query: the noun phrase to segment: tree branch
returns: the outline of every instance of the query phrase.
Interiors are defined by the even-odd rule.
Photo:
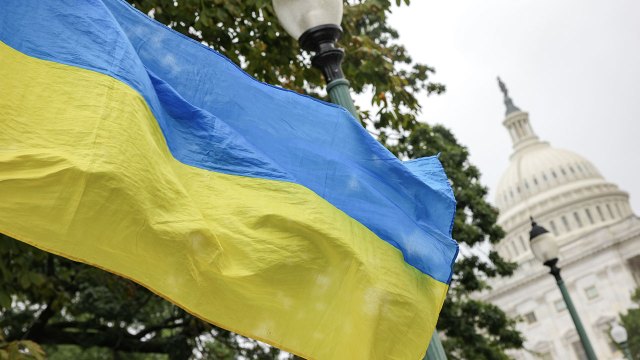
[[[32,336],[37,336],[47,324],[50,319],[56,314],[51,308],[51,301],[45,305],[45,309],[41,312],[32,324],[22,336],[22,340],[30,338]]]
[[[149,334],[160,330],[177,328],[186,325],[183,323],[168,323],[171,321],[175,321],[179,319],[180,318],[175,318],[177,319],[168,319],[162,324],[147,327],[135,335],[136,338],[140,339]]]
[[[35,336],[30,336],[27,338],[40,344],[57,345],[76,345],[82,347],[103,347],[113,349],[122,352],[157,353],[166,353],[175,339],[167,338],[153,339],[146,341],[141,341],[136,337],[123,330],[116,328],[110,328],[110,331],[91,332],[79,331],[66,331],[54,326],[49,326],[44,328]]]

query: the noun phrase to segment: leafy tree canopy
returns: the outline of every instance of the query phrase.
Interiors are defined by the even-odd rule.
[[[278,359],[279,351],[201,321],[130,281],[91,267],[48,254],[6,237],[1,237],[0,244],[0,327],[8,341],[31,340],[43,345],[51,358],[104,359],[184,359],[196,354],[204,358],[232,359],[242,356],[249,359]],[[444,86],[429,80],[434,68],[413,61],[398,40],[398,33],[386,23],[393,3],[383,0],[350,0],[345,2],[345,13],[342,25],[345,33],[340,43],[347,53],[343,68],[355,92],[371,104],[360,111],[363,123],[400,158],[414,158],[442,153],[440,158],[450,178],[458,203],[453,236],[465,247],[473,249],[487,242],[496,243],[505,234],[496,224],[497,211],[485,201],[487,190],[480,182],[478,169],[469,163],[468,152],[445,127],[419,123],[419,97],[444,92]],[[325,97],[324,85],[320,72],[310,67],[310,56],[301,52],[295,40],[289,37],[278,23],[269,0],[129,0],[134,6],[170,27],[212,47],[243,67],[247,72],[260,80],[319,97]],[[505,349],[522,347],[522,339],[511,320],[499,309],[470,296],[472,292],[487,289],[487,278],[510,275],[515,267],[492,251],[486,256],[471,255],[458,259],[452,285],[437,327],[446,334],[444,344],[450,359],[506,359]],[[396,5],[409,5],[409,0],[396,0]]]
[[[624,326],[628,334],[628,343],[631,354],[634,356],[634,360],[640,358],[640,308],[636,307],[627,310],[626,314],[621,315],[621,325]],[[633,293],[632,300],[635,304],[640,305],[640,288]]]

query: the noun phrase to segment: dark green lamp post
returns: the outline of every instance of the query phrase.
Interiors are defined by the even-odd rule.
[[[555,237],[543,227],[538,225],[531,217],[532,224],[532,228],[530,232],[530,247],[535,257],[545,265],[550,268],[550,272],[554,277],[561,292],[567,308],[570,313],[586,355],[589,360],[597,360],[597,358],[570,296],[562,278],[560,274],[560,268],[557,266],[559,249]]]
[[[335,45],[342,35],[341,23],[343,12],[343,0],[273,0],[273,6],[276,14],[281,24],[288,33],[299,42],[301,48],[312,53],[312,65],[321,70],[327,83],[327,90],[332,102],[342,106],[350,112],[355,118],[359,119],[354,103],[351,97],[349,83],[345,78],[341,68],[341,64],[344,57],[344,51]],[[447,360],[437,331],[434,331],[425,359],[430,360]]]
[[[628,339],[628,334],[625,328],[617,322],[615,322],[612,327],[610,334],[613,339],[621,348],[627,360],[632,360],[633,358],[629,348]]]

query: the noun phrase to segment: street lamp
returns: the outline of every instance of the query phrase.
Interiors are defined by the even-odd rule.
[[[354,103],[349,92],[349,83],[345,78],[341,68],[341,64],[344,57],[344,50],[335,46],[342,34],[341,24],[343,12],[343,0],[273,0],[274,11],[284,29],[294,38],[298,40],[300,47],[304,50],[315,53],[312,57],[312,65],[321,70],[327,83],[327,90],[332,102],[342,106],[350,112],[355,118],[359,119]],[[447,359],[436,329],[433,333],[425,359],[430,360],[445,360]]]
[[[341,68],[341,64],[344,57],[344,51],[336,47],[336,43],[342,35],[341,23],[343,12],[342,0],[273,0],[273,6],[276,14],[281,24],[288,33],[299,42],[301,48],[314,54],[312,58],[312,65],[321,70],[327,83],[327,90],[332,102],[341,105],[346,109],[357,119],[359,118],[349,91],[349,82],[345,79]]]
[[[557,266],[559,249],[555,237],[543,227],[538,225],[531,217],[532,227],[530,234],[530,247],[535,257],[545,265],[550,268],[550,272],[555,278],[558,286],[561,292],[567,308],[569,311],[588,359],[591,360],[596,360],[597,358],[593,349],[566,287],[560,273],[560,268]]]
[[[614,322],[613,326],[610,332],[610,334],[613,339],[622,349],[625,355],[628,360],[632,360],[632,357],[628,343],[628,335],[626,329],[617,322]]]

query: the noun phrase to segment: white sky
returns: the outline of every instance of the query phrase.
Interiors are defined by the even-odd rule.
[[[447,85],[447,92],[443,95],[422,98],[423,112],[419,119],[432,123],[441,123],[450,128],[461,143],[469,147],[472,162],[479,167],[483,175],[482,182],[491,189],[490,198],[493,203],[494,191],[502,172],[507,168],[512,143],[502,124],[505,109],[496,79],[499,74],[507,86],[514,103],[524,111],[528,111],[533,129],[542,140],[549,141],[552,146],[573,151],[587,158],[598,168],[605,178],[630,194],[632,209],[640,215],[640,38],[640,0],[511,0],[413,0],[410,5],[395,9],[390,22],[400,33],[400,40],[415,60],[435,67],[437,72],[433,79]]]

